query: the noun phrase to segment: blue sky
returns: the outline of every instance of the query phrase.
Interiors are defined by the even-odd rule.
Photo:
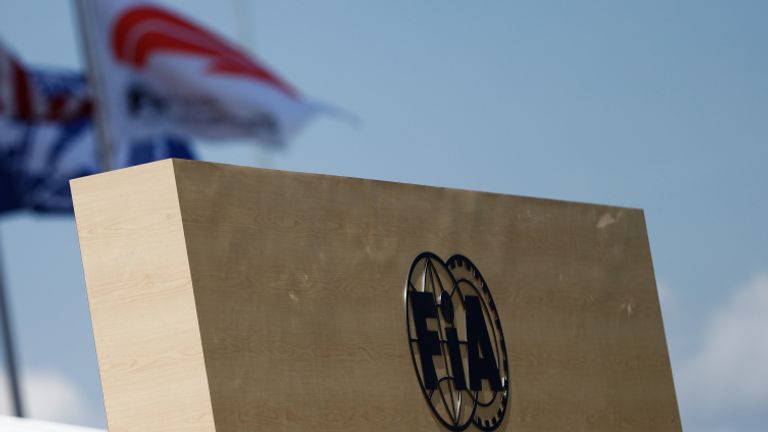
[[[645,211],[684,427],[693,431],[763,431],[768,425],[768,345],[762,334],[768,327],[768,201],[764,190],[768,182],[768,3],[757,1],[673,1],[384,2],[326,1],[321,2],[228,0],[223,2],[177,1],[168,3],[234,39],[241,40],[308,95],[343,107],[364,119],[360,127],[319,117],[284,152],[268,153],[247,142],[199,143],[196,147],[206,160],[525,195],[638,207]],[[0,220],[0,241],[29,395],[39,417],[97,426],[104,424],[76,235],[72,218],[19,215]],[[70,3],[54,0],[0,1],[0,37],[30,64],[81,67]]]

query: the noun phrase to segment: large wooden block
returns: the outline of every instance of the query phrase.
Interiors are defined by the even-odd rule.
[[[606,431],[681,431],[643,215],[639,210],[346,178],[274,171],[189,161],[167,160],[72,181],[72,191],[110,432],[198,431],[202,432],[403,430]]]

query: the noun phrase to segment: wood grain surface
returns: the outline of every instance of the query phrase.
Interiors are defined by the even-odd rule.
[[[73,182],[78,227],[111,431],[215,430],[219,432],[254,431],[443,430],[421,392],[409,351],[404,314],[404,286],[411,262],[420,252],[431,251],[445,258],[459,252],[471,258],[484,275],[499,310],[509,356],[510,400],[502,431],[681,431],[643,214],[638,210],[356,179],[265,170],[174,159]]]
[[[160,162],[71,181],[79,238],[109,429],[113,432],[144,432],[157,431],[180,432],[211,432],[215,430],[180,213],[172,161]]]

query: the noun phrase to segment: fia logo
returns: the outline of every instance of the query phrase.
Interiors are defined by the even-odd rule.
[[[416,257],[410,268],[405,293],[405,310],[408,340],[415,370],[424,395],[432,410],[442,424],[453,431],[462,431],[472,425],[483,431],[493,431],[500,426],[505,414],[509,392],[508,358],[499,316],[488,286],[480,272],[469,259],[461,255],[454,255],[445,262],[432,252],[424,252]]]

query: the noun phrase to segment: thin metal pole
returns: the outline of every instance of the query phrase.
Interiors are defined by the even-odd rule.
[[[13,412],[16,417],[24,417],[24,412],[21,394],[20,383],[16,359],[15,347],[7,298],[5,288],[2,264],[2,255],[0,255],[0,324],[2,327],[3,345],[13,405]],[[2,252],[0,241],[0,253]]]
[[[251,10],[251,4],[250,0],[233,0],[233,8],[235,16],[235,24],[238,40],[242,47],[247,51],[254,54],[256,50],[256,43],[254,33],[252,29],[251,22],[252,17]]]
[[[75,7],[83,55],[87,71],[93,104],[93,110],[94,122],[96,127],[99,158],[103,172],[113,168],[112,157],[114,148],[106,121],[108,117],[103,77],[93,50],[91,34],[92,28],[91,16],[89,15],[86,3],[89,0],[73,0]]]
[[[235,17],[235,26],[238,41],[242,49],[252,55],[256,54],[256,38],[252,23],[252,0],[233,0],[232,4]],[[272,165],[272,159],[270,153],[271,149],[260,143],[256,143],[253,147],[255,166],[263,168],[270,168]]]

